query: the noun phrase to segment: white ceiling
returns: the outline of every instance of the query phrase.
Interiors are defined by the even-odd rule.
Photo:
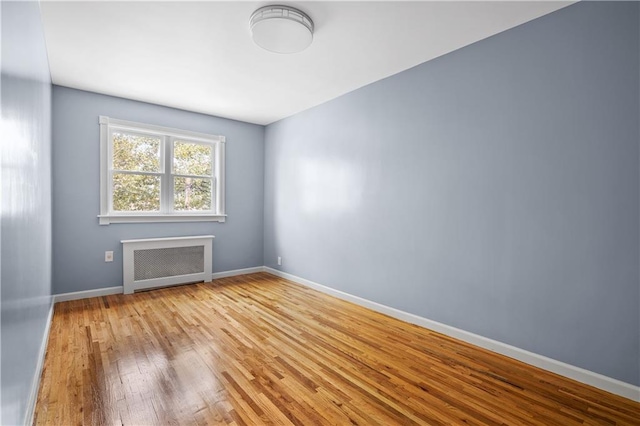
[[[248,25],[249,16],[256,8],[277,2],[43,2],[42,11],[52,79],[54,84],[117,96],[260,124],[268,124],[327,101],[345,93],[551,12],[572,3],[551,1],[453,2],[283,2],[309,14],[314,21],[316,30],[313,44],[303,52],[291,55],[279,55],[262,50],[252,42]]]

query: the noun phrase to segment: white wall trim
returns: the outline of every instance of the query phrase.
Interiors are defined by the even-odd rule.
[[[257,266],[259,267],[255,267],[240,269],[225,271],[213,273],[211,279],[213,280],[228,277],[248,274],[261,272],[265,272],[265,267],[261,266]]]
[[[210,142],[225,142],[225,137],[220,135],[216,135],[162,126],[125,120],[112,118],[105,116],[99,116],[99,124],[111,125],[112,126],[119,129],[135,131],[144,130],[154,133],[168,135],[179,138],[189,138],[197,141]]]
[[[124,286],[116,286],[90,290],[64,293],[53,295],[53,303],[97,297],[116,294],[122,294],[124,290]],[[224,271],[212,273],[211,280],[228,277],[253,273],[262,272],[266,269],[262,266],[254,267],[234,270]]]
[[[165,215],[151,214],[139,214],[135,215],[117,214],[102,214],[97,216],[99,219],[99,225],[108,225],[114,223],[156,223],[179,222],[216,222],[225,223],[227,215],[223,214],[169,214]]]
[[[201,222],[206,221],[225,222],[226,218],[224,197],[225,179],[224,169],[226,137],[218,135],[212,135],[190,131],[99,116],[100,140],[100,212],[98,216],[100,225],[108,225],[112,223],[175,222]],[[159,210],[154,212],[119,212],[113,210],[113,181],[114,173],[130,173],[131,171],[116,170],[112,168],[113,146],[113,136],[114,132],[124,132],[136,135],[151,136],[158,139],[160,144],[160,162],[162,166],[155,172],[134,172],[156,176],[160,178]],[[210,211],[202,211],[195,213],[187,213],[175,210],[173,203],[173,176],[171,172],[173,161],[174,140],[198,144],[205,144],[211,147],[211,156],[212,174],[202,177],[211,180],[211,195],[215,197],[215,204]]]
[[[25,421],[25,425],[32,425],[35,417],[35,412],[38,394],[40,387],[41,376],[43,371],[50,329],[52,322],[55,302],[52,300],[46,322],[40,349],[38,355],[36,370],[33,379],[30,393],[27,405],[27,415]]]
[[[123,286],[114,286],[116,287],[111,287],[89,290],[58,294],[54,295],[54,303],[75,300],[97,297],[115,294],[120,294],[124,292]]]
[[[494,340],[447,325],[362,298],[325,286],[303,278],[265,266],[264,271],[273,275],[278,276],[319,291],[407,322],[426,328],[483,348],[515,359],[540,368],[635,401],[640,402],[640,387],[578,367]]]

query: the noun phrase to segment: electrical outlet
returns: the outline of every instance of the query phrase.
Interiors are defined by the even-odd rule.
[[[277,264],[281,266],[282,264],[282,259],[279,255],[277,258]]]
[[[113,262],[113,251],[105,251],[105,262]]]

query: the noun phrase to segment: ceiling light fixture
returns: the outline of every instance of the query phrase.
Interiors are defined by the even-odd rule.
[[[250,22],[250,27],[252,34],[252,38],[257,45],[271,52],[288,54],[295,53],[305,50],[311,43],[313,39],[314,25],[310,17],[300,10],[288,6],[280,5],[272,5],[259,8],[251,15]]]

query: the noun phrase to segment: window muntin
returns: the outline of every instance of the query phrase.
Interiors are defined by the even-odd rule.
[[[101,201],[100,223],[122,222],[159,221],[177,221],[201,220],[225,221],[224,210],[224,137],[166,128],[100,117],[101,133]]]

